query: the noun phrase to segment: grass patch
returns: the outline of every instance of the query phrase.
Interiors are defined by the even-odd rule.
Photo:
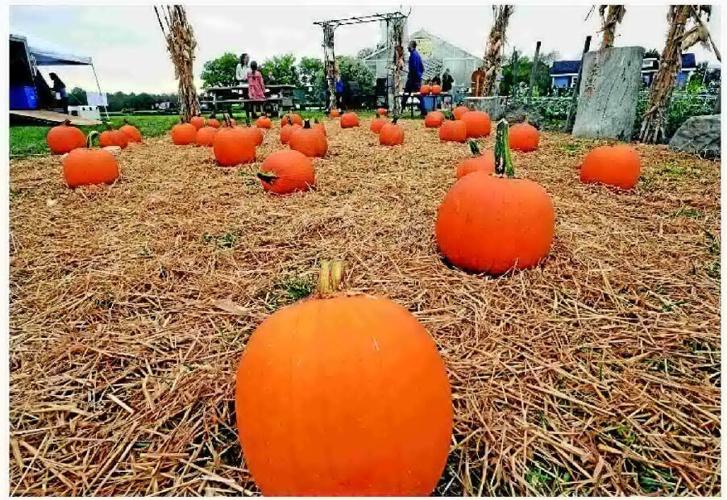
[[[236,243],[238,235],[238,231],[233,231],[215,235],[205,233],[202,237],[202,241],[207,244],[215,244],[216,247],[220,249],[230,249],[234,247]]]
[[[567,491],[567,485],[572,479],[571,474],[567,471],[558,466],[554,466],[541,460],[536,460],[531,463],[525,475],[525,480],[539,495],[552,496],[558,496]]]
[[[683,217],[695,219],[703,218],[703,214],[700,210],[690,207],[682,207],[675,211],[672,215],[672,217]]]

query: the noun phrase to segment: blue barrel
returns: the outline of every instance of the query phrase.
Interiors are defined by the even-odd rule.
[[[428,96],[430,95],[421,97],[423,101],[423,105],[424,109],[428,112],[434,110],[436,99],[434,96]]]
[[[37,92],[34,86],[10,86],[9,109],[22,110],[33,110],[38,108]]]

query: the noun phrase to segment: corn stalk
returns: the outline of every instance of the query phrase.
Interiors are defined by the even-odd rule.
[[[334,40],[335,24],[323,24],[323,38],[324,60],[325,70],[329,93],[329,111],[336,108],[335,81],[337,71],[336,66],[334,46]]]
[[[404,49],[403,45],[404,33],[404,26],[405,20],[396,18],[392,20],[389,26],[387,35],[389,38],[388,43],[393,49],[393,58],[392,79],[393,89],[392,94],[393,96],[392,103],[393,116],[398,116],[402,113],[400,100],[395,97],[401,90],[401,73],[404,67]]]
[[[603,38],[602,37],[601,49],[612,47],[615,39],[615,34],[617,25],[622,22],[626,10],[624,5],[599,5],[599,14],[601,18]]]
[[[175,69],[175,77],[178,81],[178,88],[180,108],[180,114],[185,122],[194,116],[200,113],[199,101],[194,83],[193,63],[196,44],[193,30],[187,19],[185,8],[180,5],[155,7],[154,8],[159,24],[166,41],[168,51]]]
[[[499,72],[501,68],[504,54],[504,47],[506,39],[506,32],[510,17],[514,10],[514,6],[510,5],[498,5],[493,7],[494,22],[490,31],[483,61],[485,74],[481,85],[476,88],[473,93],[476,96],[489,96],[494,93],[496,80]]]
[[[667,18],[669,25],[666,43],[660,58],[659,68],[655,76],[650,89],[649,100],[643,119],[640,131],[640,141],[648,143],[656,143],[664,139],[668,107],[678,74],[681,68],[681,53],[700,41],[706,47],[708,41],[712,43],[712,48],[716,48],[702,19],[702,14],[710,15],[711,11],[710,6],[686,5],[673,5],[669,7]],[[717,49],[715,54],[721,61],[721,56]],[[691,21],[693,25],[688,29],[687,25]]]

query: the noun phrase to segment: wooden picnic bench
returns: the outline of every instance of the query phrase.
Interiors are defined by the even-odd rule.
[[[409,97],[406,105],[410,110],[410,114],[413,119],[414,115],[414,109],[419,107],[422,97],[429,97],[434,98],[434,102],[433,109],[439,109],[445,98],[450,97],[451,99],[451,93],[430,94],[423,96],[418,92],[408,93]],[[395,98],[400,100],[406,93],[400,93],[395,95]],[[411,98],[415,98],[418,100],[415,101]]]
[[[210,105],[215,113],[221,109],[225,109],[229,111],[233,104],[240,104],[245,110],[246,118],[249,123],[251,109],[253,105],[258,104],[262,105],[266,111],[275,115],[279,114],[280,109],[286,110],[294,107],[293,91],[296,86],[283,84],[271,84],[266,86],[266,95],[268,95],[265,100],[253,100],[248,98],[248,84],[240,84],[242,85],[209,87],[206,91],[208,95],[207,99],[202,98],[201,103]]]

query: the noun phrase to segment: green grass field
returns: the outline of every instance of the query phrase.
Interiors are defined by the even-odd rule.
[[[50,126],[10,126],[9,133],[10,156],[14,158],[40,154],[50,154],[45,138]],[[143,137],[152,137],[165,134],[180,119],[174,115],[153,116],[127,115],[111,117],[110,122],[114,127],[122,126],[124,118],[140,129]],[[325,114],[321,111],[303,111],[299,113],[305,119],[321,119]],[[80,127],[86,135],[91,130],[105,131],[105,125],[90,127]],[[373,115],[374,111],[356,111],[360,116],[364,117]],[[240,113],[233,113],[233,117],[239,122],[244,121],[244,116]]]

